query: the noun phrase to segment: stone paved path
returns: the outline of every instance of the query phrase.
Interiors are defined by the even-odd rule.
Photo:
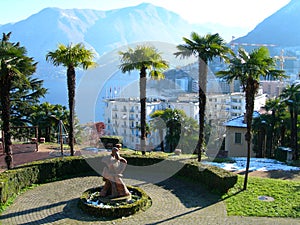
[[[300,224],[300,220],[287,218],[266,218],[227,216],[225,206],[222,201],[218,201],[218,197],[211,194],[203,188],[199,188],[197,185],[180,181],[174,178],[169,179],[157,185],[142,182],[137,180],[125,179],[126,184],[139,186],[145,190],[152,199],[153,203],[151,207],[147,211],[138,213],[132,216],[121,219],[106,221],[102,221],[98,218],[92,217],[80,211],[77,206],[77,202],[82,192],[89,188],[95,187],[102,184],[102,179],[96,176],[74,178],[41,185],[20,195],[10,207],[0,216],[0,221],[4,225],[65,224],[75,225],[88,224],[114,224],[147,225],[170,224],[175,225],[190,224],[208,224],[215,225],[220,224],[231,225],[258,225],[262,224],[283,225],[296,225]]]

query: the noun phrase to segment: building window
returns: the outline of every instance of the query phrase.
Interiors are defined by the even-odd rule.
[[[235,144],[241,144],[242,142],[242,137],[241,133],[235,133]]]

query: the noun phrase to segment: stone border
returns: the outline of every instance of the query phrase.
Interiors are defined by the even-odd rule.
[[[87,199],[89,198],[90,194],[98,191],[100,192],[101,191],[101,187],[93,188],[87,190],[83,193],[78,202],[78,206],[85,212],[91,215],[98,217],[113,218],[117,218],[126,217],[134,214],[142,210],[144,211],[149,208],[152,204],[152,201],[150,197],[140,188],[131,186],[127,186],[127,187],[130,192],[134,192],[135,194],[139,195],[140,199],[132,203],[129,203],[125,205],[115,206],[114,206],[110,208],[98,207],[94,205],[90,204],[87,203]]]

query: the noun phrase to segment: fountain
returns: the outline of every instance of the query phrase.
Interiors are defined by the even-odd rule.
[[[122,174],[127,164],[127,160],[119,155],[119,149],[116,147],[114,147],[111,154],[107,156],[103,157],[102,161],[105,165],[102,173],[103,179],[105,182],[104,186],[100,187],[92,188],[85,191],[82,195],[79,202],[79,207],[84,211],[89,214],[99,217],[104,217],[115,218],[128,216],[133,214],[141,210],[145,210],[151,206],[151,200],[149,196],[140,188],[131,186],[126,186],[122,179],[123,175]]]

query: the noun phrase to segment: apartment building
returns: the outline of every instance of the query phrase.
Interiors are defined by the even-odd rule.
[[[110,135],[118,135],[123,137],[123,145],[134,149],[136,145],[140,144],[140,133],[139,129],[140,121],[140,103],[139,98],[114,98],[114,99],[105,99],[104,121],[106,128],[106,133]],[[238,92],[237,93],[227,94],[213,94],[207,95],[207,104],[206,111],[207,121],[214,126],[223,126],[223,123],[233,118],[244,114],[245,110],[245,98],[244,93]],[[150,122],[150,114],[157,110],[162,110],[168,108],[184,110],[187,116],[199,121],[199,106],[197,94],[193,93],[180,94],[177,98],[168,99],[152,98],[147,99],[146,108],[146,119]],[[260,91],[255,98],[255,105],[254,110],[259,110],[265,103],[267,96]],[[160,141],[156,132],[151,132],[147,139],[149,145],[158,145]]]
[[[140,134],[139,130],[140,120],[140,102],[138,98],[116,98],[114,99],[106,99],[105,101],[104,122],[106,126],[106,133],[109,135],[117,135],[123,137],[123,142],[124,146],[134,149],[137,144],[140,144]],[[166,104],[162,101],[158,99],[153,98],[147,100],[146,107],[146,119],[149,120],[150,118],[150,114],[157,110],[166,108]],[[154,143],[158,143],[158,137],[155,135],[150,135],[147,139],[149,145]]]

